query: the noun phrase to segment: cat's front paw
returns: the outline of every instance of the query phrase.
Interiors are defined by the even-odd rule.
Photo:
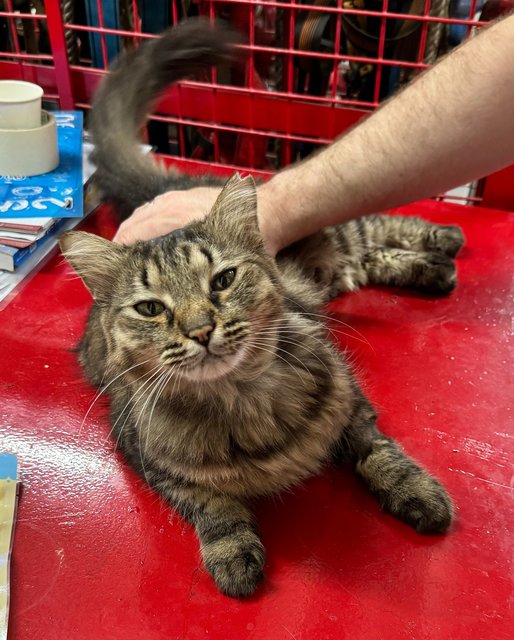
[[[453,503],[442,485],[402,451],[394,441],[384,436],[375,438],[370,452],[362,459],[357,462],[356,470],[379,500],[385,510],[415,528],[419,533],[442,533],[448,529],[453,519]]]
[[[428,244],[427,249],[440,252],[447,256],[452,258],[456,256],[466,241],[461,228],[455,225],[437,225],[437,227],[427,243]]]
[[[263,578],[263,569],[265,558],[264,548],[258,536],[253,531],[249,530],[224,537],[206,544],[202,544],[201,551],[206,568],[212,576],[218,587],[225,595],[235,598],[251,596]]]
[[[438,481],[423,470],[420,471],[402,483],[393,491],[384,505],[391,513],[411,526],[421,533],[443,533],[449,528],[453,519],[453,504],[446,491]]]

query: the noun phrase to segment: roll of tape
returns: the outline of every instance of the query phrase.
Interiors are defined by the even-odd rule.
[[[59,157],[57,141],[57,131],[55,117],[44,109],[41,113],[41,126],[30,129],[0,129],[0,176],[31,176],[38,175],[52,171],[59,165]]]
[[[43,89],[39,86],[30,82],[13,80],[0,80],[0,129],[18,129],[37,128],[41,121],[41,116]]]

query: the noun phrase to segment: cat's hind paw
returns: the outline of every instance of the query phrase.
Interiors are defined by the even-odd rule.
[[[457,287],[457,276],[455,264],[452,259],[442,254],[432,252],[424,254],[424,259],[421,265],[419,276],[417,279],[417,288],[424,292],[436,295],[448,295]]]
[[[441,253],[451,258],[455,257],[463,246],[465,242],[465,237],[460,227],[456,225],[437,225],[433,233],[432,233],[427,241],[427,250],[436,251]]]

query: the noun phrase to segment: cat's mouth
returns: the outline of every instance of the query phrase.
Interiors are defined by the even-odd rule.
[[[162,352],[161,361],[170,368],[174,369],[178,376],[193,381],[201,381],[214,380],[232,373],[244,363],[248,356],[253,353],[252,346],[254,341],[251,337],[250,325],[248,321],[230,321],[223,326],[224,334],[214,333],[210,338],[202,343],[193,344],[175,343],[168,345]],[[266,341],[264,352],[271,354],[271,345]],[[250,367],[253,371],[255,363],[251,357],[252,362]]]
[[[208,348],[204,348],[203,353],[199,353],[195,358],[184,362],[180,368],[180,373],[185,377],[193,381],[206,380],[213,380],[224,376],[232,372],[244,359],[245,349],[242,347],[227,353],[217,353]]]

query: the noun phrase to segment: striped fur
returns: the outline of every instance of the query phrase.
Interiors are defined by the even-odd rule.
[[[65,234],[61,243],[64,254],[89,288],[95,300],[80,348],[80,359],[89,380],[110,396],[113,436],[129,461],[172,506],[196,527],[205,566],[223,592],[236,598],[252,594],[262,578],[266,555],[247,502],[251,497],[278,493],[321,471],[326,464],[348,460],[385,509],[424,533],[445,531],[452,521],[452,502],[441,485],[377,429],[375,412],[361,391],[343,355],[334,348],[318,315],[328,298],[370,283],[404,286],[445,294],[456,285],[453,258],[463,241],[459,228],[435,226],[415,218],[375,216],[329,229],[283,251],[276,260],[266,253],[258,230],[256,190],[252,179],[235,176],[228,182],[207,218],[162,238],[125,247],[79,231]],[[105,196],[120,203],[120,192],[130,195],[121,202],[126,212],[139,203],[137,170],[131,178],[133,146],[120,146],[120,158],[111,162],[118,149],[114,133],[108,145],[100,145],[98,159]],[[119,63],[112,85],[107,80],[93,112],[97,136],[101,135],[103,118],[116,128],[104,110],[127,80],[131,64]],[[180,29],[196,30],[192,41],[199,43],[210,28],[195,22]],[[133,117],[129,98],[116,114],[121,123]],[[153,196],[162,175],[140,189],[146,199]],[[168,34],[160,43],[165,49],[178,41]],[[141,69],[155,50],[143,48]],[[117,179],[108,179],[110,168],[119,172]],[[141,95],[145,92],[137,84],[130,90]],[[155,169],[146,164],[144,180]],[[125,192],[123,186],[129,178],[134,182]],[[144,106],[137,104],[139,119]]]
[[[218,180],[208,176],[196,179],[160,168],[141,152],[138,147],[140,131],[151,108],[159,96],[169,84],[181,78],[197,75],[214,64],[219,65],[230,61],[233,44],[240,38],[237,34],[220,24],[213,29],[205,19],[189,20],[174,29],[167,29],[162,38],[144,42],[140,47],[123,56],[115,63],[107,80],[100,84],[88,122],[96,150],[93,158],[97,165],[95,180],[97,188],[104,193],[106,198],[115,203],[121,216],[128,216],[134,209],[170,189],[187,189],[197,184],[219,184]]]
[[[279,260],[294,260],[301,265],[305,275],[325,288],[326,298],[332,298],[342,293],[355,290],[368,284],[413,288],[423,292],[444,295],[453,291],[457,283],[455,266],[453,260],[464,243],[464,237],[459,227],[433,224],[416,217],[408,217],[384,215],[371,215],[326,229],[289,247],[279,255]]]
[[[160,494],[196,527],[206,568],[224,593],[238,598],[252,593],[263,576],[264,550],[247,504],[249,498],[280,492],[317,473],[332,460],[349,459],[384,508],[422,532],[442,532],[452,520],[452,504],[442,486],[402,452],[398,445],[378,432],[374,411],[362,394],[343,355],[333,347],[318,314],[330,290],[305,277],[304,264],[285,254],[277,262],[266,253],[258,232],[254,181],[236,176],[226,186],[209,217],[165,237],[124,247],[80,231],[64,235],[61,248],[95,298],[79,356],[88,378],[110,395],[113,435],[130,462]],[[162,311],[153,317],[144,316],[136,309],[148,303],[162,305]],[[218,291],[221,273],[236,274],[228,286]]]

